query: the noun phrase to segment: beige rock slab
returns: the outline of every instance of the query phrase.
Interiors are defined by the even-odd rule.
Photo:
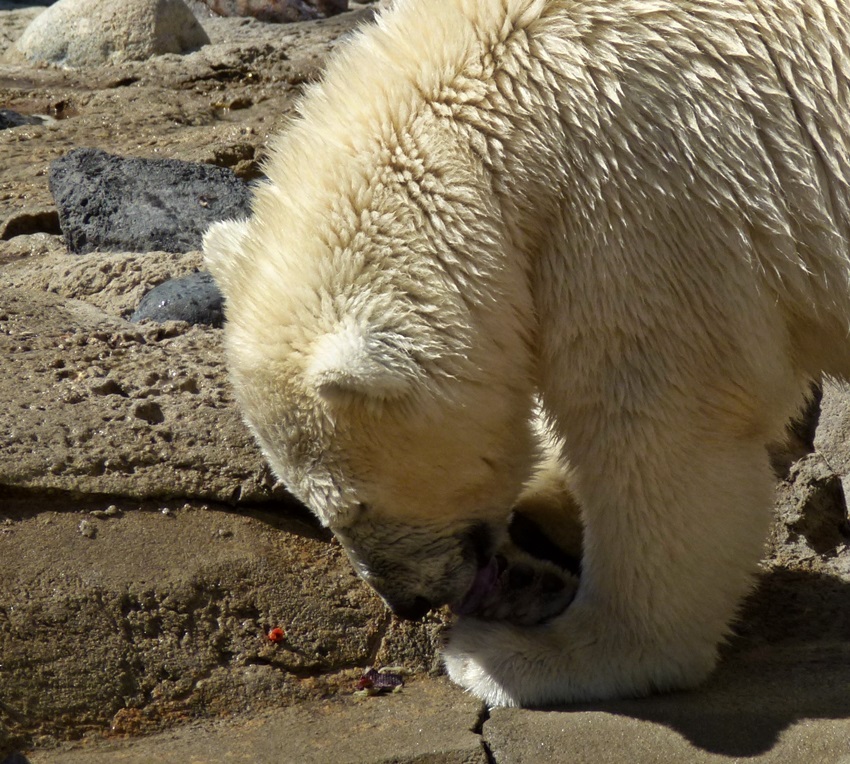
[[[178,253],[156,252],[135,253],[95,252],[82,255],[69,255],[61,237],[37,234],[15,237],[0,246],[0,259],[5,254],[9,261],[0,271],[0,289],[6,287],[37,292],[45,292],[86,302],[114,317],[127,318],[133,313],[146,293],[156,286],[170,279],[183,277],[203,268],[203,257],[200,252]]]
[[[134,741],[63,751],[39,751],[29,755],[30,764],[216,764],[222,762],[273,762],[283,764],[487,764],[487,756],[474,729],[482,712],[479,703],[444,680],[422,680],[408,684],[400,693],[374,698],[341,697],[337,700],[307,704],[255,717],[251,720],[191,727]]]
[[[75,494],[105,494],[138,498],[186,497],[221,501],[260,501],[278,495],[283,498],[233,403],[226,378],[219,331],[183,325],[135,325],[106,314],[84,302],[65,300],[53,294],[0,286],[0,486],[33,489],[53,489]]]
[[[850,385],[838,382],[830,382],[824,386],[824,396],[821,407],[820,423],[815,440],[816,447],[823,455],[833,472],[844,478],[850,476],[850,405]]]
[[[356,576],[341,550],[311,525],[284,513],[239,513],[193,507],[162,508],[121,502],[121,509],[93,501],[91,512],[83,512],[75,502],[6,498],[0,492],[0,721],[18,736],[97,737],[109,731],[138,734],[168,722],[254,709],[260,711],[320,697],[338,682],[350,689],[379,646],[388,618],[383,604]],[[273,644],[266,635],[274,626],[284,629],[284,640]]]

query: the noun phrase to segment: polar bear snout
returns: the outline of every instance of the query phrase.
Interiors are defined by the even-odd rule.
[[[499,543],[497,533],[486,523],[474,522],[453,532],[447,528],[388,523],[365,520],[335,532],[359,575],[377,592],[395,615],[406,620],[419,620],[431,609],[448,605],[455,614],[491,621],[503,621],[526,626],[539,624],[558,616],[571,604],[578,586],[578,577],[568,570],[544,559],[535,558],[506,539]]]
[[[495,535],[485,523],[475,522],[456,528],[412,525],[365,519],[352,526],[334,531],[357,572],[381,597],[393,613],[404,620],[419,620],[430,610],[445,605],[453,605],[463,600],[479,575],[480,570],[490,563],[494,552]]]

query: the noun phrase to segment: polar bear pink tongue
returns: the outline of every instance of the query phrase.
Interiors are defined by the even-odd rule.
[[[497,586],[499,577],[499,568],[496,558],[491,558],[487,565],[479,569],[469,589],[459,603],[451,607],[457,615],[473,615]]]

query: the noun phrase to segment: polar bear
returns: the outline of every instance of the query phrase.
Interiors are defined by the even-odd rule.
[[[804,402],[810,381],[850,374],[850,10],[833,0],[397,0],[386,13],[343,45],[302,102],[300,115],[271,148],[266,182],[257,189],[251,219],[217,225],[206,237],[207,262],[226,295],[226,344],[233,383],[245,417],[277,474],[339,538],[356,568],[397,613],[413,617],[445,603],[460,611],[444,653],[450,677],[492,705],[539,705],[626,696],[694,685],[708,675],[742,596],[750,589],[769,523],[773,484],[766,449]],[[510,514],[540,456],[534,429],[537,406],[566,467],[584,527],[580,580],[515,556],[508,531]],[[553,511],[542,530],[557,536],[558,512]]]

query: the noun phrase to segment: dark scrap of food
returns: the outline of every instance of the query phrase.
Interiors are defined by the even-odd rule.
[[[378,695],[397,691],[402,688],[404,683],[401,675],[390,671],[386,669],[377,670],[371,667],[366,670],[357,683],[356,688],[358,694],[370,695]]]

